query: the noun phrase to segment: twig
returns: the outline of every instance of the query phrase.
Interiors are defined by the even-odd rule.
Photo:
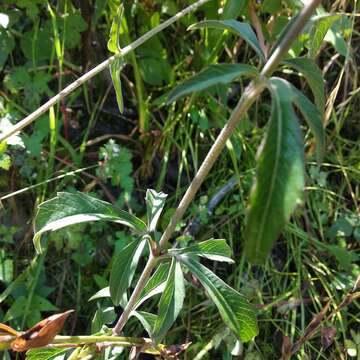
[[[173,233],[178,223],[193,200],[197,192],[222,151],[227,141],[249,108],[265,88],[265,83],[262,79],[271,75],[277,67],[290,48],[293,42],[301,32],[318,5],[321,3],[321,0],[312,0],[303,8],[289,31],[285,36],[280,44],[274,51],[262,70],[260,80],[256,80],[250,83],[245,90],[235,109],[233,111],[228,121],[217,138],[183,197],[160,240],[159,246],[160,250],[165,248]],[[150,254],[149,259],[127,304],[122,314],[113,330],[113,334],[119,334],[122,330],[128,319],[137,299],[149,278],[157,262],[157,258]]]
[[[132,43],[123,48],[120,53],[112,56],[98,65],[94,68],[80,77],[57,94],[41,106],[35,111],[13,126],[11,129],[0,136],[0,143],[21,130],[33,122],[53,106],[64,98],[80,86],[88,81],[96,75],[104,70],[118,57],[123,57],[166,28],[186,15],[192,12],[202,5],[212,0],[200,0],[189,6],[172,17],[143,35]]]

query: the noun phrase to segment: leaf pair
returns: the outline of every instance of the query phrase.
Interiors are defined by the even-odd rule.
[[[212,260],[229,262],[233,262],[231,258],[231,250],[224,240],[211,239],[186,248],[169,250],[169,254],[173,257],[170,265],[167,263],[161,264],[148,282],[139,298],[135,308],[136,308],[152,295],[162,293],[159,305],[158,315],[151,314],[138,311],[133,311],[132,315],[138,318],[150,335],[157,341],[163,338],[175,321],[182,307],[185,295],[184,288],[184,280],[181,265],[185,266],[200,282],[206,290],[209,296],[216,305],[223,320],[241,341],[248,341],[254,337],[258,331],[256,323],[256,311],[247,301],[243,296],[226,284],[212,272],[198,262],[197,257],[204,257]]]
[[[53,315],[43,320],[25,332],[24,333],[20,333],[8,326],[4,324],[0,324],[0,337],[6,335],[15,336],[16,338],[10,344],[11,350],[18,352],[23,352],[28,350],[28,349],[44,347],[51,343],[55,337],[61,330],[65,322],[68,317],[74,310],[70,310],[63,313]]]

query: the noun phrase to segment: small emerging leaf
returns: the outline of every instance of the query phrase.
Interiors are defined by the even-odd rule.
[[[154,338],[158,341],[165,336],[166,333],[171,327],[175,321],[183,305],[185,294],[184,282],[183,275],[180,263],[173,259],[166,283],[166,286],[160,300],[159,305],[159,311],[158,316],[155,323],[153,334]]]
[[[111,298],[113,302],[117,307],[120,303],[124,294],[129,287],[132,281],[138,263],[142,253],[146,244],[146,239],[142,239],[140,240],[134,240],[119,252],[115,258],[112,267],[110,275],[110,290]]]
[[[184,96],[186,96],[192,93],[206,90],[216,85],[229,83],[241,76],[255,76],[259,73],[253,66],[242,64],[218,64],[214,65],[210,65],[198,74],[195,75],[174,88],[170,93],[168,99],[168,104]]]
[[[110,72],[113,84],[116,94],[117,102],[120,113],[123,113],[124,109],[124,105],[122,92],[121,77],[121,70],[123,62],[122,58],[117,57],[110,65]]]
[[[256,263],[264,263],[271,248],[294,209],[302,200],[305,182],[304,165],[304,153],[300,127],[292,105],[294,94],[290,85],[284,80],[277,78],[271,78],[269,82],[273,101],[271,118],[264,145],[259,156],[256,183],[252,191],[244,236],[245,240],[245,253],[249,261]]]
[[[150,189],[148,189],[146,193],[146,205],[147,209],[148,227],[148,232],[152,232],[156,230],[156,226],[162,211],[165,204],[165,201],[168,195],[162,192],[158,193],[154,190]]]
[[[256,321],[256,311],[248,302],[245,297],[229,286],[214,274],[214,273],[191,257],[182,255],[179,259],[200,282],[204,287],[209,296],[216,306],[224,322],[242,342],[247,342],[254,338],[258,333],[258,329]]]
[[[173,249],[169,250],[169,254],[179,255],[183,254],[188,255],[193,255],[202,257],[207,258],[214,261],[221,261],[225,262],[234,263],[235,262],[231,259],[232,253],[231,248],[227,244],[225,240],[221,239],[211,239],[206,241],[198,243],[189,247],[184,248],[180,249]]]
[[[205,27],[215,28],[225,30],[227,30],[236,34],[243,38],[255,51],[263,61],[265,58],[264,54],[260,46],[256,35],[251,26],[247,23],[240,22],[236,20],[231,19],[229,20],[208,20],[200,22],[190,26],[189,30],[199,29]]]
[[[109,221],[125,225],[133,229],[136,233],[141,234],[146,233],[146,224],[136,217],[124,211],[116,209],[113,205],[90,196],[79,192],[73,193],[59,192],[55,198],[46,201],[39,206],[35,221],[35,227],[34,244],[38,253],[42,253],[40,238],[43,233],[49,231],[54,231],[70,225],[93,221]]]

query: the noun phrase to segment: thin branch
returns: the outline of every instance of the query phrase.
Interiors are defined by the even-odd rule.
[[[165,248],[175,230],[176,226],[182,218],[185,212],[193,200],[197,192],[222,151],[226,143],[249,108],[265,88],[265,82],[260,79],[252,82],[248,85],[243,94],[236,107],[233,111],[228,121],[217,138],[183,197],[160,240],[159,246],[160,250]],[[300,12],[291,28],[265,65],[261,73],[261,77],[267,77],[271,75],[277,67],[290,48],[293,41],[295,41],[314,12],[317,6],[321,4],[321,0],[312,0]],[[150,276],[156,264],[156,258],[151,255],[125,308],[115,327],[113,329],[113,334],[119,334],[122,330],[128,319],[137,299]]]
[[[30,124],[52,107],[80,86],[88,81],[99,73],[106,69],[117,57],[123,57],[144,43],[148,40],[186,15],[192,12],[207,2],[212,0],[199,0],[178,13],[164,22],[143,35],[132,43],[123,48],[120,53],[112,56],[98,65],[94,68],[80,77],[75,81],[69,85],[60,92],[45,103],[32,113],[16,124],[7,132],[0,135],[0,143],[16,133],[20,131]]]

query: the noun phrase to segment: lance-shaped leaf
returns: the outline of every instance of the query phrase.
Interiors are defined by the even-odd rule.
[[[309,56],[313,58],[316,56],[327,33],[330,28],[334,22],[340,18],[340,14],[333,14],[325,13],[312,18],[313,25],[310,34],[308,44],[309,52]]]
[[[209,296],[216,306],[224,322],[241,341],[244,342],[251,340],[258,334],[258,330],[256,318],[256,311],[246,298],[228,285],[207,268],[191,257],[182,255],[178,258],[200,282],[204,287]]]
[[[70,225],[93,221],[109,221],[125,225],[129,227],[139,234],[146,233],[146,225],[143,221],[132,215],[124,211],[117,209],[111,204],[82,193],[73,193],[59,192],[55,198],[46,201],[39,206],[35,221],[35,227],[34,244],[36,249],[39,254],[42,250],[40,240],[40,235],[47,231],[54,231]]]
[[[232,263],[235,262],[231,259],[232,251],[224,239],[211,239],[206,241],[198,243],[188,247],[180,249],[173,249],[169,250],[169,254],[175,255],[179,255],[183,254],[203,257],[215,261],[220,261]]]
[[[211,65],[192,77],[186,80],[171,91],[168,98],[169,103],[189,94],[205,90],[220,84],[227,84],[242,76],[255,76],[259,73],[253,66],[242,64],[218,64],[214,65]]]
[[[167,279],[165,288],[160,299],[159,306],[158,316],[156,320],[153,332],[153,337],[158,341],[165,336],[166,333],[171,327],[175,321],[183,305],[185,294],[184,282],[183,275],[180,263],[179,263],[173,258]]]
[[[321,70],[319,68],[313,60],[308,58],[295,58],[293,59],[289,59],[283,62],[286,65],[295,69],[303,75],[307,81],[313,93],[316,105],[318,106],[321,112],[323,112],[325,105],[325,92],[324,85],[325,87],[324,81]]]
[[[169,272],[170,267],[170,263],[163,263],[158,266],[156,270],[146,284],[137,301],[134,307],[136,309],[144,302],[148,299],[154,296],[163,292],[165,288],[166,282]]]
[[[140,321],[142,325],[149,335],[151,338],[153,335],[153,331],[155,324],[157,320],[157,315],[151,313],[140,311],[132,311],[130,315],[130,316],[134,316]]]
[[[119,41],[121,26],[122,19],[124,8],[122,4],[120,4],[117,13],[114,18],[111,27],[108,43],[108,50],[114,53],[116,53],[120,52],[120,43]]]
[[[321,164],[324,155],[325,147],[325,132],[322,121],[322,115],[316,106],[300,91],[292,85],[291,86],[295,95],[294,100],[294,104],[298,107],[309,126],[310,129],[315,136],[317,153],[317,158],[318,164]]]
[[[146,193],[146,205],[147,209],[148,227],[148,232],[152,232],[156,230],[156,226],[162,211],[165,204],[165,201],[168,195],[162,192],[159,193],[154,190],[150,189],[148,189]]]
[[[227,30],[236,34],[243,38],[255,51],[263,61],[265,58],[264,54],[260,46],[256,35],[251,26],[247,23],[240,22],[236,20],[231,19],[229,20],[210,20],[202,21],[198,23],[194,24],[189,27],[189,30],[199,29],[205,27],[214,28],[223,30]]]
[[[112,80],[116,95],[117,101],[118,106],[120,113],[123,113],[124,107],[123,97],[122,93],[121,76],[121,71],[123,63],[123,62],[122,58],[117,57],[110,65],[110,72]]]
[[[123,296],[126,291],[129,287],[131,283],[135,273],[138,263],[143,251],[146,244],[146,239],[139,240],[134,240],[124,248],[115,256],[111,270],[109,283],[111,299],[116,306],[120,304]]]
[[[272,113],[264,144],[258,160],[256,183],[251,194],[244,237],[245,241],[245,253],[250,262],[264,263],[272,246],[297,205],[302,202],[304,185],[304,157],[302,137],[298,121],[293,108],[292,103],[294,96],[292,89],[286,81],[278,78],[273,78],[269,81],[272,98]]]

